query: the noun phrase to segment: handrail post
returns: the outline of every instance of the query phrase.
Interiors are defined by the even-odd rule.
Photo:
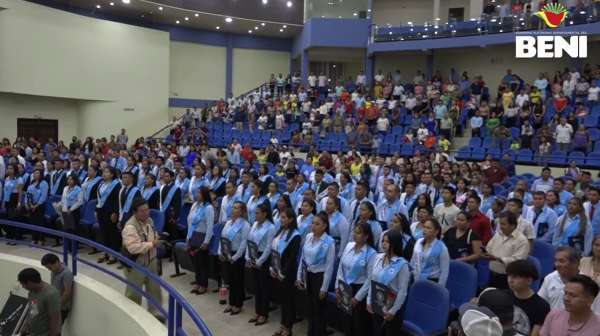
[[[69,239],[63,237],[63,261],[65,265],[65,266],[69,266],[68,259],[68,249]]]
[[[168,313],[168,326],[167,324],[168,332],[168,336],[174,336],[175,326],[175,320],[174,322],[175,316],[175,301],[173,296],[169,294]]]
[[[71,268],[73,275],[77,275],[77,259],[78,242],[74,240],[71,240],[71,245],[72,255],[71,253],[72,259],[72,263]]]
[[[182,327],[182,318],[183,314],[182,313],[182,307],[179,302],[176,303],[175,318],[175,330],[177,330]]]

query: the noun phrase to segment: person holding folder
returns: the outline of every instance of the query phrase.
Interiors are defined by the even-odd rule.
[[[186,242],[187,248],[194,251],[195,280],[193,284],[194,286],[190,293],[201,295],[207,292],[210,267],[210,259],[209,250],[213,236],[213,229],[215,212],[211,202],[210,191],[206,186],[201,186],[197,191],[195,198],[196,202],[192,205],[187,219],[189,229],[187,235]]]
[[[41,227],[45,227],[45,218],[44,216],[46,208],[46,200],[48,196],[49,188],[48,183],[43,178],[43,170],[37,169],[31,173],[31,182],[27,190],[27,201],[25,205],[26,210],[29,212],[29,218],[30,224]],[[32,244],[39,244],[40,246],[44,246],[45,236],[43,232],[37,231],[32,231]]]
[[[377,253],[374,247],[374,241],[371,229],[371,225],[364,222],[360,222],[354,227],[353,234],[353,242],[348,243],[343,251],[337,273],[336,290],[336,296],[339,304],[346,313],[342,316],[345,336],[357,336],[368,335],[371,330],[371,322],[366,310],[366,297],[370,288],[370,281]],[[362,206],[371,203],[363,203]]]
[[[333,271],[333,267],[336,256],[335,253],[335,241],[329,234],[329,218],[327,213],[323,211],[315,215],[311,224],[311,232],[306,236],[306,240],[303,246],[303,251],[301,260],[297,270],[296,283],[299,290],[306,290],[307,294],[308,308],[308,331],[307,335],[316,336],[327,336],[326,304],[326,298]]]
[[[98,221],[103,238],[103,245],[107,248],[111,249],[115,251],[119,251],[121,246],[121,234],[118,230],[117,225],[119,217],[119,194],[121,186],[117,177],[117,172],[115,168],[106,166],[103,171],[103,180],[99,185],[97,189],[97,198],[98,202],[95,211],[95,217]],[[107,265],[117,263],[116,257],[110,257],[106,252],[96,262],[101,263],[108,261]]]
[[[370,289],[367,296],[367,311],[372,314],[373,336],[395,336],[401,334],[404,316],[405,304],[408,291],[410,275],[409,264],[403,257],[403,237],[400,231],[392,230],[383,235],[382,246],[383,253],[376,256],[369,285]]]
[[[79,185],[78,177],[75,174],[67,175],[67,184],[62,193],[62,213],[63,225],[67,233],[76,234],[76,225],[78,225],[81,217],[81,208],[84,203],[84,193]]]
[[[292,333],[292,328],[296,317],[295,306],[295,298],[296,294],[295,285],[295,275],[297,268],[297,257],[301,241],[301,236],[297,229],[296,215],[292,207],[282,210],[279,217],[280,227],[275,236],[271,245],[272,250],[270,274],[273,278],[278,280],[282,285],[280,293],[282,295],[281,300],[281,324],[278,330],[273,336],[290,336]]]
[[[227,276],[229,288],[229,305],[223,312],[232,315],[238,315],[241,311],[245,297],[245,285],[244,281],[245,267],[245,253],[247,245],[247,239],[251,228],[248,221],[246,204],[242,201],[235,201],[232,207],[231,218],[227,222],[223,229],[218,250],[219,259],[223,262],[222,268]]]
[[[251,229],[247,239],[246,259],[250,265],[256,287],[255,302],[255,315],[247,323],[254,323],[256,327],[267,323],[270,304],[271,281],[269,267],[271,263],[270,256],[271,251],[270,247],[276,232],[272,217],[270,204],[262,203],[256,207],[255,214],[255,222]]]
[[[558,218],[557,221],[556,229],[553,236],[552,243],[555,247],[565,246],[569,246],[575,249],[579,255],[589,256],[592,251],[593,239],[594,235],[593,228],[585,212],[582,199],[575,197],[568,201],[567,212]]]
[[[412,258],[410,263],[412,267],[415,280],[429,280],[438,283],[443,286],[445,286],[449,273],[449,265],[450,259],[448,249],[441,240],[441,227],[438,221],[434,219],[430,219],[423,225],[423,238],[418,239],[415,245]]]

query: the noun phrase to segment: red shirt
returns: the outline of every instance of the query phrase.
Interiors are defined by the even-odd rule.
[[[352,102],[348,101],[345,104],[345,113],[349,115],[352,114],[353,109],[353,105]]]
[[[480,211],[478,211],[476,215],[471,220],[470,228],[480,237],[482,241],[482,245],[486,245],[492,237],[492,233],[491,224],[489,218]]]
[[[554,105],[555,103],[555,109],[557,110],[561,110],[565,108],[568,102],[567,99],[563,98],[558,98],[560,99],[556,99]]]
[[[361,107],[357,109],[357,114],[359,118],[360,119],[364,119],[366,114],[366,110],[365,107]]]
[[[368,110],[368,118],[369,120],[373,120],[376,119],[379,113],[377,106],[372,105]]]
[[[325,158],[323,157],[321,158],[320,158],[318,162],[320,166],[326,167],[325,168],[326,170],[330,170],[333,166],[333,162],[331,158],[329,157]]]
[[[346,101],[348,98],[348,93],[344,91],[343,90],[341,97],[342,101]]]
[[[499,168],[496,172],[491,168],[489,168],[483,171],[487,179],[494,184],[499,184],[506,178],[508,178],[507,173],[503,168]]]
[[[252,149],[248,147],[244,147],[242,151],[241,156],[246,160],[247,160],[249,155],[252,151]]]

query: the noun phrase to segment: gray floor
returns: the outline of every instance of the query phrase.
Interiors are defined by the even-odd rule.
[[[185,298],[205,323],[214,336],[227,336],[243,334],[247,336],[271,336],[279,327],[280,309],[275,310],[270,313],[269,322],[262,326],[255,326],[246,322],[253,316],[253,300],[246,301],[241,315],[231,316],[222,313],[226,306],[219,305],[219,295],[210,291],[203,295],[198,296],[189,293],[191,289],[190,283],[193,279],[193,274],[189,274],[175,278],[170,278],[170,275],[175,273],[173,263],[163,262],[164,271],[163,279],[167,282]],[[78,263],[78,271],[101,282],[117,291],[124,293],[125,285],[120,281],[105,273],[83,264]],[[24,246],[8,246],[1,242],[0,247],[0,252],[38,260],[47,252],[43,250]],[[183,320],[183,328],[188,336],[201,336],[200,332],[186,315]],[[294,335],[306,335],[307,321],[303,321],[294,325]],[[89,249],[78,250],[79,256],[94,262],[99,255],[88,255]],[[117,264],[105,266],[112,271],[122,275],[122,271],[117,270]],[[167,310],[168,298],[167,293],[163,291],[163,306]],[[217,283],[211,280],[210,289],[217,288]],[[56,253],[62,256],[62,248]],[[342,334],[335,332],[336,336]]]

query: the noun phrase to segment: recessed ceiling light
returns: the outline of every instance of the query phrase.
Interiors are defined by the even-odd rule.
[[[163,8],[161,7],[159,7],[159,10],[163,10]]]
[[[259,29],[257,28],[259,27],[255,27],[255,30]]]
[[[288,26],[284,25],[283,24],[283,28],[286,28]]]
[[[290,1],[288,1],[287,4],[288,7],[291,7],[292,6],[292,2]]]
[[[280,29],[280,32],[283,32],[283,29]]]
[[[262,0],[263,4],[267,4],[268,2],[268,0]]]
[[[114,3],[112,2],[109,4],[112,6],[114,6]]]
[[[247,31],[250,33],[252,33],[252,30]]]
[[[194,15],[197,17],[200,15],[197,13]]]
[[[178,24],[181,22],[177,21],[175,22]]]
[[[102,7],[99,5],[97,5],[96,8],[100,9]]]
[[[141,15],[141,17],[144,17],[144,15]]]
[[[342,18],[340,15],[339,18]]]
[[[372,11],[370,10],[372,9],[368,9],[368,12]]]
[[[355,13],[352,15],[356,16],[359,14]]]
[[[232,22],[232,18],[228,17],[224,20],[227,22]]]
[[[130,3],[130,0],[122,0],[122,2],[126,4]]]
[[[263,26],[265,26],[265,23],[260,24]]]
[[[186,16],[185,20],[189,20],[188,16],[187,18]]]
[[[221,28],[218,26],[215,28],[218,30]]]

